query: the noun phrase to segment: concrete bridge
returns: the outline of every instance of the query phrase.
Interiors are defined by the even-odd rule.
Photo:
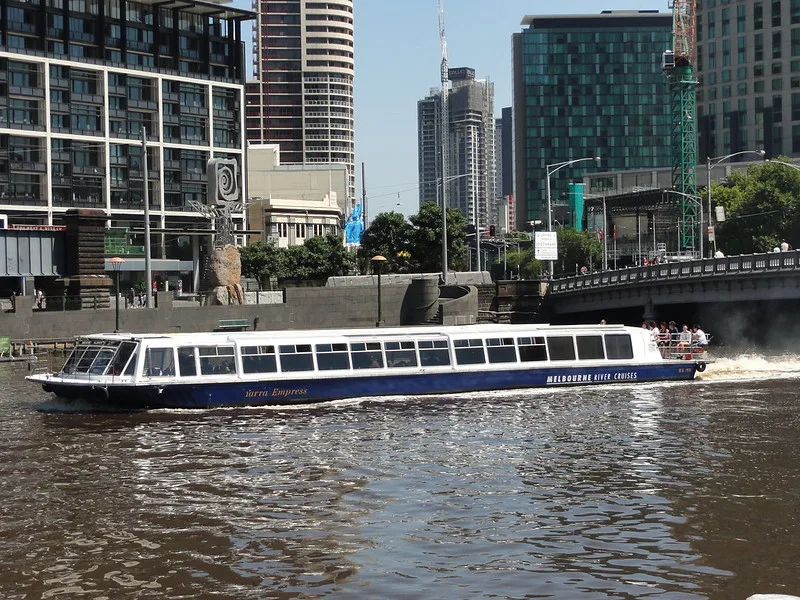
[[[787,251],[672,262],[648,266],[598,272],[555,280],[550,284],[544,305],[554,321],[569,321],[579,312],[587,319],[604,318],[634,322],[641,318],[665,320],[672,318],[688,321],[699,320],[712,326],[728,329],[731,320],[744,321],[737,329],[753,328],[793,327],[800,294],[800,251]]]

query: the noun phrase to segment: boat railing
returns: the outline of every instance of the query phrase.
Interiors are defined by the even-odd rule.
[[[708,345],[712,338],[710,334],[705,334],[705,343],[693,337],[690,342],[681,338],[681,334],[671,334],[668,339],[659,339],[657,342],[660,352],[665,359],[671,359],[694,360],[706,356]]]

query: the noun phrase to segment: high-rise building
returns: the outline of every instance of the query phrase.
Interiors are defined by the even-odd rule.
[[[475,69],[467,68],[449,69],[449,77],[452,87],[445,91],[449,94],[449,122],[450,164],[448,168],[448,205],[461,210],[470,223],[486,228],[490,223],[495,200],[495,122],[493,114],[494,85],[488,80],[475,80]],[[441,146],[441,90],[436,89],[427,97],[418,102],[418,169],[420,202],[435,202],[441,206],[442,183]]]
[[[150,217],[162,230],[190,228],[208,220],[193,210],[190,201],[206,202],[206,163],[211,158],[236,159],[240,182],[244,151],[244,43],[241,38],[241,22],[253,18],[253,13],[222,5],[210,9],[208,2],[188,2],[172,5],[104,0],[89,2],[50,0],[46,3],[22,3],[0,0],[3,24],[0,34],[0,212],[8,214],[11,222],[46,225],[60,224],[67,208],[93,208],[105,210],[113,227],[142,227],[144,167],[141,132],[146,129]],[[241,229],[244,212],[235,216]]]
[[[562,15],[528,16],[523,20],[524,30],[513,37],[514,86],[514,114],[515,206],[518,228],[526,221],[547,219],[546,177],[547,167],[573,160],[601,156],[601,165],[586,160],[560,169],[551,176],[551,199],[553,218],[565,218],[569,182],[579,182],[588,170],[608,171],[665,167],[671,165],[671,124],[668,82],[661,69],[662,52],[672,46],[672,16],[654,11],[604,11],[596,15]]]
[[[698,110],[699,160],[738,152],[763,149],[768,157],[783,155],[800,156],[800,26],[800,2],[796,0],[766,0],[727,3],[704,0],[697,2],[697,74],[700,83],[697,98]]]
[[[277,2],[254,0],[253,8],[257,13],[253,39],[256,82],[247,82],[247,141],[257,144],[280,144],[282,164],[306,164],[337,163],[346,165],[349,173],[348,198],[342,200],[342,211],[347,210],[355,197],[355,175],[353,91],[354,67],[353,0],[330,0],[326,2],[297,1]]]
[[[512,107],[506,107],[501,110],[501,117],[496,120],[496,136],[495,145],[496,167],[495,192],[495,210],[496,218],[493,222],[499,227],[507,231],[513,230],[515,226],[514,214],[512,210],[513,206],[513,117]]]

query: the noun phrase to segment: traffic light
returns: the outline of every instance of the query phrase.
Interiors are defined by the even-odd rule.
[[[490,237],[495,237],[496,233],[496,226],[494,225],[490,225],[489,229]]]

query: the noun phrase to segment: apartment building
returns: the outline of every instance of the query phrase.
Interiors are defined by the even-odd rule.
[[[354,65],[353,0],[307,1],[282,1],[254,0],[253,7],[257,14],[253,32],[254,80],[247,83],[246,138],[253,144],[280,144],[281,164],[342,164],[347,167],[349,180],[347,196],[340,199],[340,209],[347,214],[355,197],[355,169],[353,94]]]

